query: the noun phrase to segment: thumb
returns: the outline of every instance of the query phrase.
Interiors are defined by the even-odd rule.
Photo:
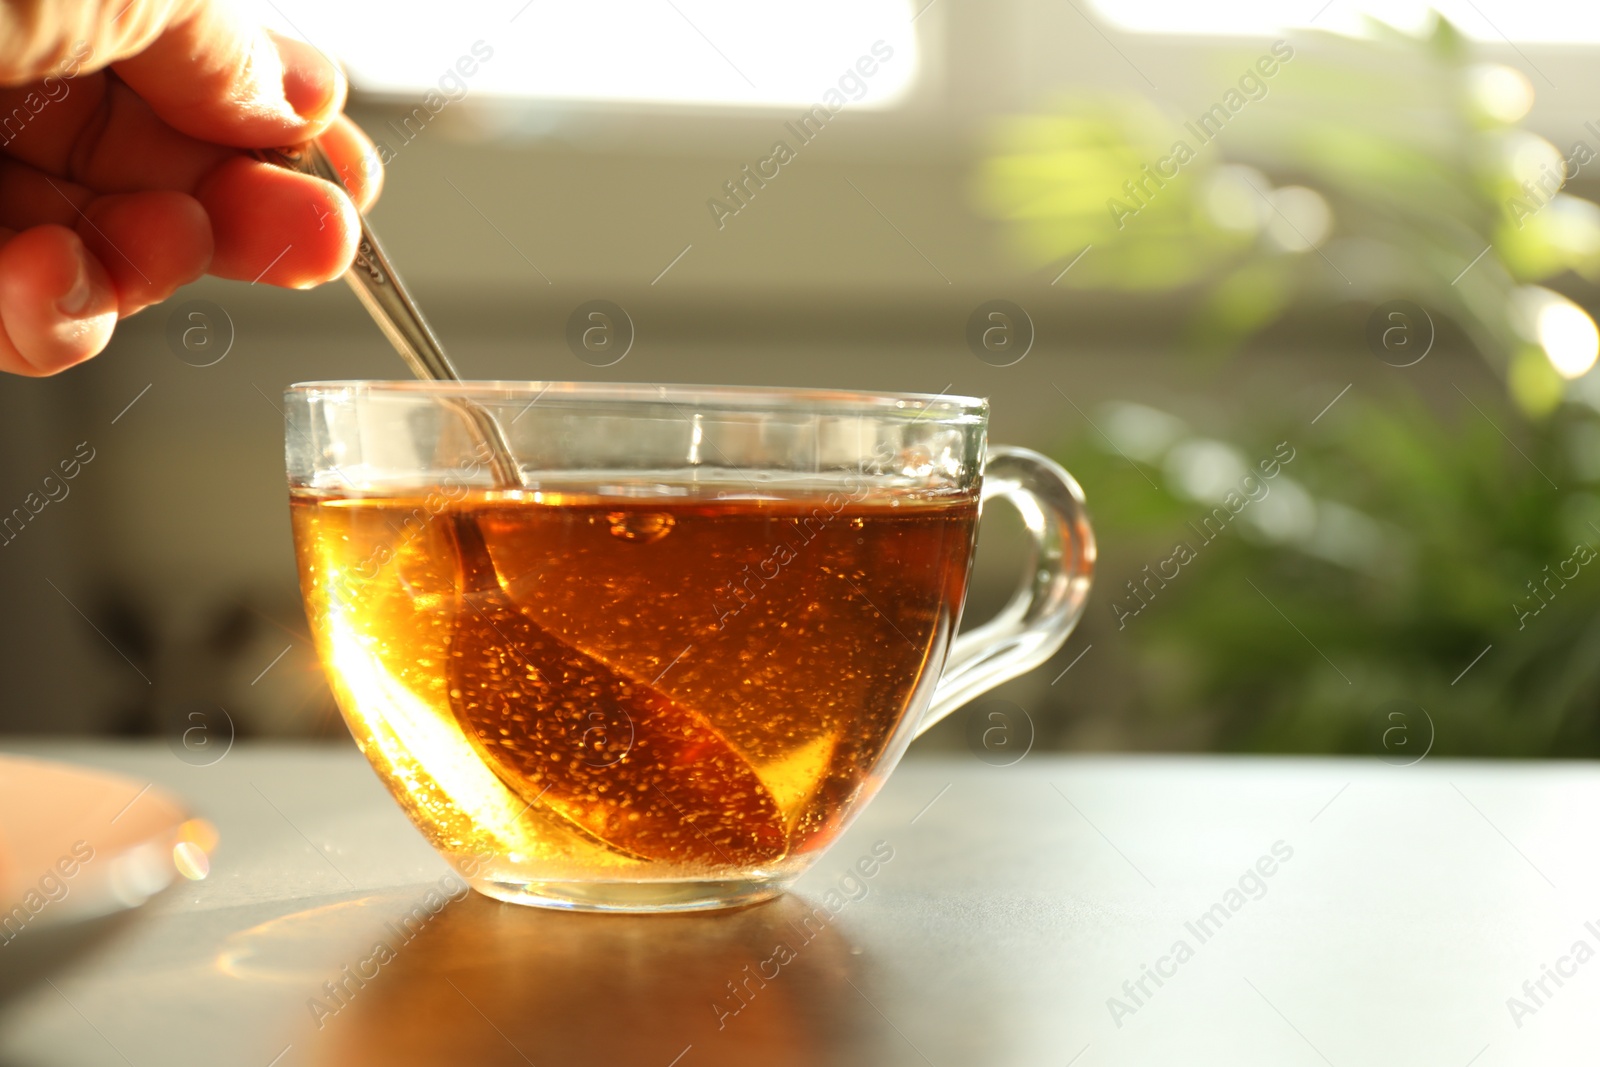
[[[343,108],[347,86],[341,71],[327,57],[309,44],[270,32],[241,18],[227,3],[199,0],[164,27],[140,53],[116,61],[112,68],[169,125],[198,139],[247,149],[298,143],[320,134]]]

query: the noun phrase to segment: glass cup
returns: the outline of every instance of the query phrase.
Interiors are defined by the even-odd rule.
[[[304,600],[320,656],[354,739],[416,826],[476,890],[505,901],[589,910],[686,910],[741,905],[780,893],[836,839],[881,786],[913,737],[981,693],[1046,661],[1064,642],[1084,609],[1096,550],[1077,484],[1058,464],[1030,450],[986,446],[987,402],[976,398],[751,388],[561,383],[349,381],[294,385],[286,392],[289,496]],[[1002,497],[1021,513],[1031,542],[1020,588],[996,618],[957,637],[982,503]],[[522,475],[508,486],[506,449]]]

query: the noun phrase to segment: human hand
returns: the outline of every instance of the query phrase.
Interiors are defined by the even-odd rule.
[[[377,196],[383,174],[371,142],[341,112],[347,87],[341,72],[313,47],[243,22],[219,0],[0,0],[0,371],[32,376],[55,374],[102,351],[118,320],[162,299],[203,274],[302,289],[340,276],[354,257],[362,210]],[[258,161],[247,149],[296,144],[317,137],[351,190],[356,203],[330,183]]]

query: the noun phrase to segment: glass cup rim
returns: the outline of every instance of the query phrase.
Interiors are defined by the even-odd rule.
[[[937,423],[969,424],[986,421],[990,410],[988,398],[943,393],[879,392],[797,387],[647,383],[495,380],[432,381],[412,379],[351,379],[293,383],[284,390],[285,399],[354,399],[377,395],[462,398],[480,402],[561,401],[600,405],[692,404],[698,407],[748,411],[781,410],[828,414],[850,414],[886,417],[905,416]]]

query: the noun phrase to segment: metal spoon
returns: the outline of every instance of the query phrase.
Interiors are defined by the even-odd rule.
[[[461,569],[461,603],[472,613],[458,620],[449,669],[452,709],[479,755],[516,794],[562,816],[596,840],[632,857],[699,867],[741,867],[778,860],[788,849],[782,811],[748,761],[709,721],[649,684],[632,678],[539,625],[515,604],[496,568],[476,517],[462,512],[450,526]],[[419,379],[461,381],[363,216],[359,249],[346,279],[389,340]],[[488,409],[464,397],[444,400],[461,413],[488,449],[497,487],[518,488],[528,484],[499,423]],[[345,186],[339,174],[315,141],[305,145],[259,152],[263,160]],[[585,747],[591,710],[606,706],[627,718],[629,741],[624,747],[602,740],[602,752]],[[541,712],[527,715],[528,694],[539,694]]]

